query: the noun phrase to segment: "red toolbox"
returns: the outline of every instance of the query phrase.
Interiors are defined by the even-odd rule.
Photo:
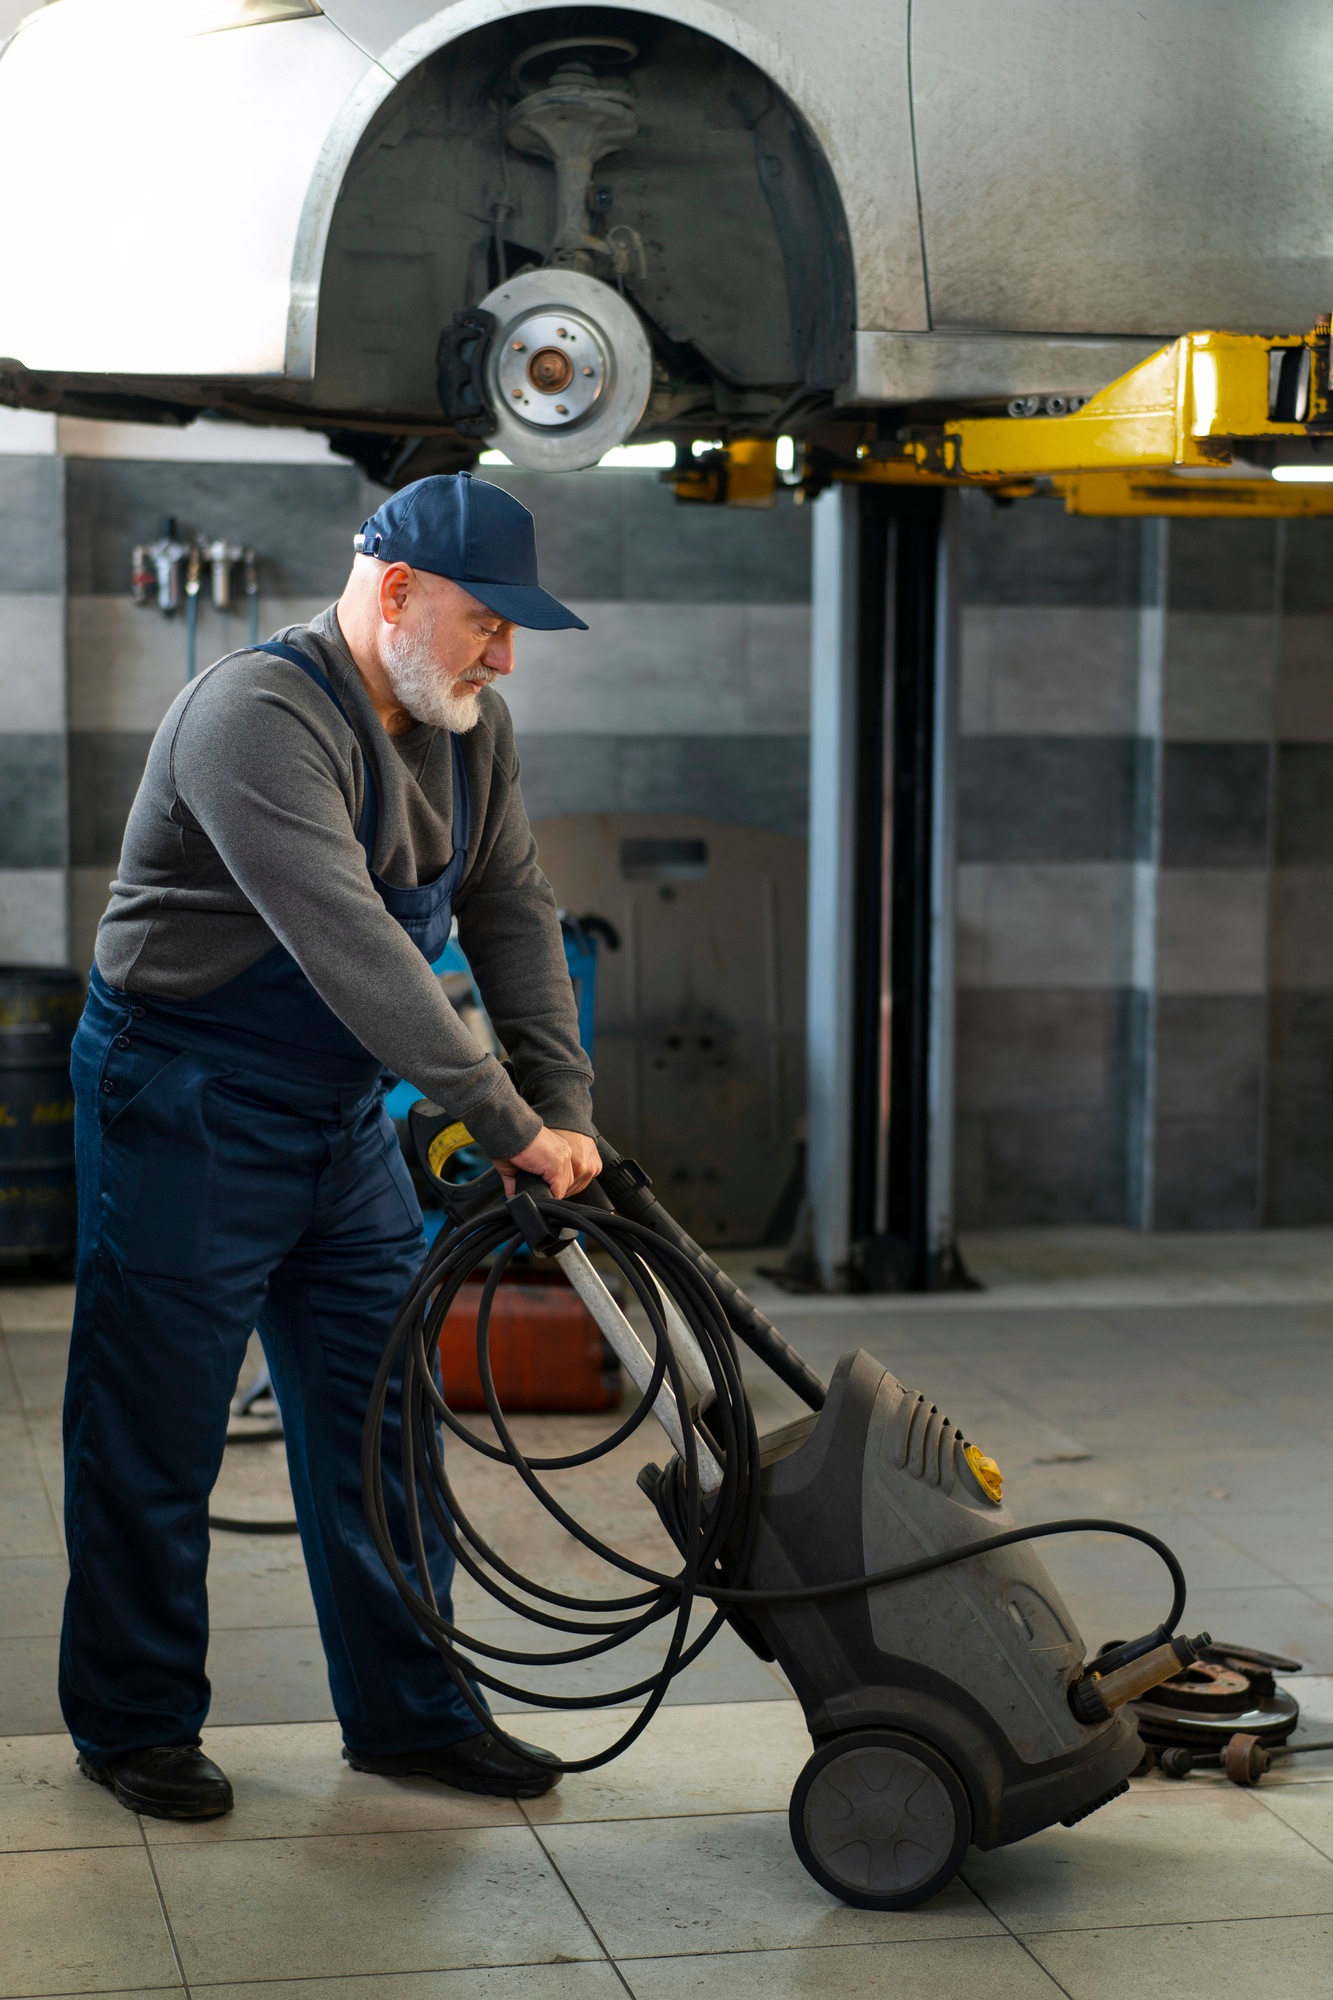
[[[491,1308],[489,1353],[494,1382],[502,1409],[507,1413],[591,1413],[616,1408],[623,1394],[619,1365],[591,1315],[559,1271],[535,1270],[506,1278],[499,1285]],[[482,1284],[479,1278],[465,1284],[448,1312],[440,1343],[444,1395],[451,1408],[460,1412],[482,1411],[486,1408],[477,1364],[476,1331]]]

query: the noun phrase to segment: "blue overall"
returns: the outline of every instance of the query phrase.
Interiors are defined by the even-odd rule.
[[[252,1328],[259,1331],[283,1416],[295,1507],[337,1713],[350,1748],[385,1755],[458,1741],[480,1727],[433,1649],[407,1614],[381,1565],[363,1519],[358,1459],[365,1405],[391,1323],[424,1254],[421,1214],[383,1104],[383,1067],[328,1008],[287,950],[278,944],[248,970],[195,1002],[160,1002],[110,988],[95,970],[73,1049],[79,1208],[77,1292],[65,1406],[66,1530],[71,1571],[60,1654],[60,1701],[75,1744],[96,1765],[132,1748],[196,1742],[208,1711],[208,1501],[221,1465],[231,1400]],[[378,806],[369,758],[359,836],[377,894],[430,961],[444,949],[470,836],[468,783],[457,737],[453,737],[453,859],[432,884],[408,890],[385,884],[371,870]],[[428,1517],[433,1588],[446,1617],[454,1561]],[[390,1434],[384,1455],[386,1495],[400,1540],[403,1506],[397,1444]],[[302,652],[276,643],[263,648],[300,667],[345,714],[327,678]]]

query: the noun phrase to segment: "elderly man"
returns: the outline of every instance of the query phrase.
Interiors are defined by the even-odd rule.
[[[480,1725],[384,1574],[362,1518],[358,1463],[364,1409],[386,1334],[424,1250],[420,1211],[382,1104],[386,1068],[457,1114],[496,1162],[543,1176],[556,1198],[581,1190],[597,1172],[589,1087],[555,906],[523,811],[510,715],[490,684],[513,670],[514,628],[587,628],[538,585],[532,516],[501,489],[465,475],[424,479],[395,495],[364,524],[344,595],[311,623],[218,662],[178,696],[157,733],[130,817],[74,1050],[80,1215],[77,1295],[65,1413],[67,1532],[71,1572],[61,1649],[61,1701],[83,1770],[137,1812],[194,1819],[228,1811],[232,1787],[198,1745],[206,1713],[208,1502],[224,1449],[229,1403],[252,1328],[259,1329],[283,1414],[295,1507],[348,1761],[360,1770],[425,1775],[489,1795],[536,1796],[556,1780],[546,1752],[517,1757]],[[463,1029],[431,973],[456,913],[462,941],[519,1083]],[[446,1607],[454,1564],[440,1536],[431,1557],[436,1598]]]

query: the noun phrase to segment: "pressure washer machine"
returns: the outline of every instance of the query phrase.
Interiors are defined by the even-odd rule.
[[[507,1201],[496,1170],[464,1186],[445,1178],[459,1126],[425,1100],[409,1114],[413,1143],[450,1216],[399,1315],[380,1368],[362,1445],[366,1512],[382,1558],[414,1617],[433,1642],[480,1724],[507,1740],[481,1689],[554,1710],[640,1705],[630,1726],[604,1751],[561,1765],[566,1772],[593,1769],[620,1754],[646,1729],[672,1683],[728,1621],[761,1658],[778,1663],[802,1705],[815,1747],[793,1790],[789,1820],[796,1852],[813,1878],[844,1903],[888,1911],[916,1906],[949,1883],[969,1847],[1010,1844],[1056,1822],[1071,1826],[1123,1792],[1144,1751],[1126,1704],[1191,1664],[1208,1639],[1177,1637],[1186,1584],[1175,1554],[1147,1530],[1095,1517],[1019,1526],[1002,1504],[1000,1469],[924,1395],[909,1390],[865,1351],[843,1356],[827,1388],[762,1313],[664,1211],[642,1169],[600,1140],[603,1174],[579,1199],[558,1203],[530,1176]],[[552,1257],[591,1310],[639,1392],[633,1410],[597,1445],[560,1456],[525,1456],[496,1397],[487,1351],[489,1308],[513,1258]],[[1071,1531],[1126,1535],[1154,1549],[1172,1577],[1173,1603],[1161,1627],[1086,1662],[1084,1642],[1031,1543]],[[625,1580],[612,1597],[578,1596],[516,1572],[469,1518],[447,1470],[441,1434],[510,1468],[558,1523]],[[589,1464],[631,1437],[652,1415],[676,1448],[664,1466],[646,1464],[637,1481],[679,1551],[680,1568],[665,1574],[598,1539],[555,1498],[541,1475]],[[421,1532],[424,1507],[464,1568],[502,1606],[561,1638],[557,1650],[526,1650],[465,1634],[434,1602]],[[476,1348],[494,1441],[467,1427],[443,1400],[435,1358],[441,1327],[460,1286],[485,1266]],[[596,1695],[558,1695],[513,1683],[514,1667],[557,1667],[599,1658],[656,1627],[665,1653],[655,1673]],[[808,1405],[808,1413],[760,1438],[740,1374],[738,1338]],[[394,1545],[380,1480],[387,1422],[399,1438],[408,1502],[407,1548]],[[583,1246],[599,1251],[648,1326],[645,1345]]]

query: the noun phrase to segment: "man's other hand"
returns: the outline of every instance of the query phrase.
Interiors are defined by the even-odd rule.
[[[507,1197],[515,1192],[515,1171],[519,1170],[539,1176],[545,1181],[553,1199],[564,1199],[581,1191],[600,1173],[601,1163],[595,1142],[584,1134],[544,1126],[529,1144],[511,1159],[494,1161],[501,1174]]]

